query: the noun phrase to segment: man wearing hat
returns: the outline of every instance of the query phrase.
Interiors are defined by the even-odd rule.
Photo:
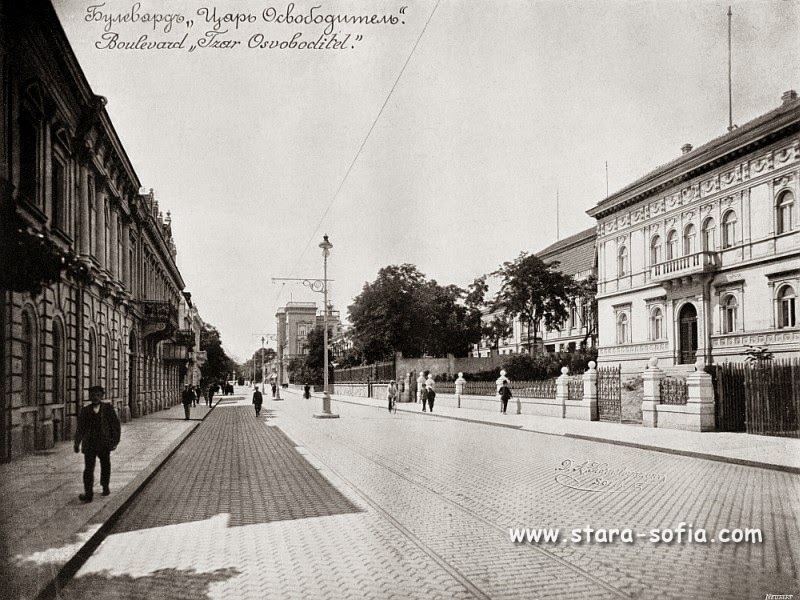
[[[91,404],[83,407],[78,416],[78,422],[74,440],[74,452],[83,451],[85,462],[85,467],[83,475],[84,491],[78,498],[83,502],[91,502],[93,498],[94,473],[96,458],[100,460],[101,471],[100,480],[102,487],[102,496],[110,495],[109,483],[110,479],[110,452],[115,450],[120,440],[121,429],[120,422],[113,407],[109,404],[102,402],[105,391],[101,385],[89,387],[89,396]]]

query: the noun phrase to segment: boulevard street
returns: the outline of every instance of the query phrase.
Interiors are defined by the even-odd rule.
[[[65,598],[612,598],[762,598],[767,594],[798,594],[800,475],[444,418],[435,414],[397,413],[349,402],[332,402],[341,419],[312,419],[322,403],[318,396],[306,400],[294,391],[285,390],[283,402],[266,400],[260,419],[255,416],[247,388],[238,389],[246,399],[224,397],[135,499],[103,543],[61,594]],[[559,542],[511,542],[509,528],[559,528]],[[718,532],[724,529],[761,529],[762,542],[719,543]],[[632,530],[634,541],[602,543],[598,530]],[[672,543],[650,541],[652,529],[676,531]],[[700,528],[707,532],[706,544],[695,540]],[[573,541],[573,530],[581,529],[581,542]],[[679,544],[676,529],[685,522]]]

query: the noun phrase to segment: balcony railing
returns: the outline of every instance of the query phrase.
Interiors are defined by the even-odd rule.
[[[194,330],[190,329],[179,329],[174,333],[173,338],[174,342],[179,345],[185,346],[191,350],[195,344],[195,334]]]
[[[680,257],[653,265],[650,272],[651,279],[656,280],[663,280],[676,278],[714,271],[718,269],[720,265],[720,260],[718,252],[704,251]]]
[[[142,301],[142,309],[145,320],[152,323],[164,323],[172,325],[177,329],[178,315],[177,307],[166,301]]]
[[[169,343],[165,343],[162,348],[162,359],[165,361],[185,361],[189,359],[188,350],[185,346]]]

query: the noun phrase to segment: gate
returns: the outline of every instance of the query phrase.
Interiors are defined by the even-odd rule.
[[[598,417],[600,421],[606,421],[621,422],[622,418],[621,395],[621,365],[617,367],[597,367],[597,393]]]
[[[764,435],[800,438],[800,360],[784,361],[775,360],[758,362],[753,364],[735,364],[725,363],[716,367],[715,374],[716,425],[718,431],[733,431]]]

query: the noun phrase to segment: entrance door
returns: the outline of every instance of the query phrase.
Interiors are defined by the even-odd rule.
[[[687,303],[681,310],[679,316],[680,353],[679,358],[679,364],[694,364],[696,361],[696,354],[698,346],[697,319],[697,312],[693,304]]]

